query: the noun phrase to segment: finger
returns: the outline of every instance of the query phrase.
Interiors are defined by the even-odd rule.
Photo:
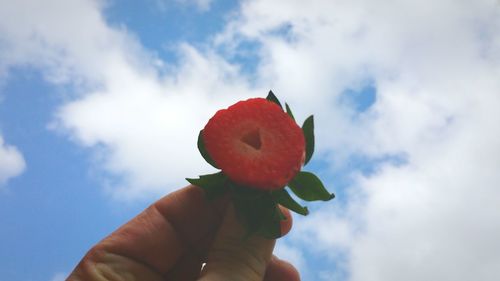
[[[291,229],[293,223],[293,219],[290,210],[280,205],[279,206],[282,213],[286,218],[286,219],[281,221],[280,223],[280,227],[281,235],[282,236],[286,235]]]
[[[252,281],[263,280],[268,262],[269,263],[275,243],[275,239],[267,239],[257,235],[244,239],[245,229],[237,220],[232,205],[230,205],[226,213],[226,215],[208,255],[207,263],[202,273],[200,281],[229,280],[245,280]],[[288,219],[283,222],[281,227],[282,231],[287,232],[290,230],[292,221]],[[288,218],[291,218],[290,212],[284,211]]]
[[[286,261],[280,259],[275,256],[273,256],[267,266],[265,275],[263,281],[300,281],[300,276],[298,272],[295,267]]]
[[[91,281],[114,280],[131,280],[154,281],[164,281],[164,277],[159,274],[147,266],[129,258],[102,251],[94,251],[89,254],[88,262],[82,261],[66,280],[69,281]]]
[[[222,200],[212,203],[207,202],[201,189],[194,186],[188,186],[161,199],[148,208],[143,212],[92,248],[73,272],[86,272],[104,256],[98,253],[108,253],[123,257],[141,264],[155,272],[161,275],[165,275],[186,251],[202,255],[211,243],[210,237],[213,237],[220,223],[226,203]],[[89,278],[85,280],[93,280]]]
[[[206,261],[205,255],[195,255],[188,251],[182,256],[173,268],[167,275],[167,280],[195,280],[200,274],[201,265]],[[281,222],[281,231],[282,235],[286,234],[290,231],[292,222],[292,218],[291,214],[289,210],[285,208],[280,206],[282,211],[286,218],[286,220]],[[214,237],[206,237],[207,240],[212,241],[214,240]],[[209,245],[209,243],[199,243],[202,244]]]
[[[185,251],[184,254],[167,274],[166,276],[166,280],[195,280],[199,277],[202,264],[206,262],[207,258],[207,254],[209,249],[215,239],[216,231],[206,236],[201,240],[197,244],[197,249],[191,251],[189,250]]]
[[[194,281],[199,277],[203,262],[198,256],[190,253],[186,252],[166,275],[164,280],[173,280]]]
[[[199,276],[200,272],[201,266],[207,260],[189,252],[186,252],[180,259],[176,264],[172,270],[167,274],[167,280],[195,280]],[[281,222],[281,230],[282,236],[286,234],[290,231],[292,224],[292,218],[291,214],[289,210],[285,208],[280,206],[282,212],[285,216],[286,220]],[[211,237],[210,240],[212,242],[214,237]]]

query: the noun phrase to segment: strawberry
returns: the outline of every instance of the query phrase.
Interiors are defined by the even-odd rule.
[[[289,115],[282,110],[276,103],[263,98],[252,98],[235,104],[226,109],[220,110],[210,119],[203,130],[203,139],[207,152],[224,174],[235,183],[263,190],[274,190],[282,188],[297,174],[305,160],[305,140],[302,130]]]
[[[204,189],[207,200],[213,200],[229,192],[239,221],[246,226],[247,236],[256,233],[267,238],[274,239],[281,236],[280,221],[285,219],[278,205],[285,207],[301,215],[309,214],[307,207],[301,205],[290,195],[285,186],[299,198],[305,201],[328,201],[334,198],[334,194],[329,192],[318,177],[311,172],[301,171],[302,166],[308,163],[314,151],[314,119],[312,115],[305,120],[301,129],[296,123],[290,107],[285,103],[286,112],[283,110],[277,97],[270,91],[266,99],[254,98],[239,102],[226,109],[220,110],[210,119],[198,136],[198,148],[203,158],[210,164],[221,171],[211,174],[185,179],[190,183]]]

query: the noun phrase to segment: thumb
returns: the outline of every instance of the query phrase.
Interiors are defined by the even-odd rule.
[[[233,206],[229,205],[223,222],[216,237],[209,253],[206,265],[203,270],[199,281],[231,280],[234,281],[262,281],[264,277],[267,265],[271,258],[275,243],[275,239],[267,239],[257,235],[253,235],[246,239],[242,239],[245,233],[245,229],[236,218]],[[284,227],[282,224],[282,233],[287,232],[291,226],[291,217],[289,212],[284,212],[287,217]]]

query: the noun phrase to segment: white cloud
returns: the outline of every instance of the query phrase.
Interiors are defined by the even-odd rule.
[[[205,165],[196,148],[197,133],[216,109],[230,104],[245,95],[250,96],[250,91],[243,85],[239,85],[238,76],[231,80],[233,70],[224,66],[223,62],[202,57],[193,49],[187,47],[182,50],[185,54],[184,67],[177,69],[179,75],[162,80],[151,77],[143,77],[132,69],[127,73],[119,74],[110,70],[117,78],[116,84],[109,83],[106,89],[89,94],[79,100],[68,104],[61,109],[59,116],[63,126],[71,128],[81,143],[87,146],[104,145],[112,150],[104,164],[107,169],[113,172],[126,174],[128,178],[125,189],[117,190],[127,197],[136,197],[149,191],[160,193],[178,188],[185,184],[182,175],[191,176],[195,173],[208,172],[208,165]],[[120,69],[127,69],[128,65],[122,65]],[[224,86],[218,81],[227,81]]]
[[[0,134],[0,187],[5,184],[8,180],[21,174],[24,170],[26,166],[24,159],[22,155],[16,147],[9,145],[5,143],[2,136]]]
[[[390,3],[379,1],[245,1],[224,32],[201,51],[187,44],[179,46],[180,62],[159,71],[153,67],[154,60],[127,31],[110,28],[101,17],[99,1],[58,1],[52,0],[46,4],[54,9],[40,9],[33,3],[10,2],[0,9],[0,42],[0,69],[13,64],[30,64],[43,69],[50,81],[80,83],[84,89],[57,112],[57,125],[81,145],[96,148],[105,171],[124,176],[122,188],[110,187],[114,195],[121,198],[133,198],[150,193],[160,193],[179,187],[183,177],[207,171],[195,148],[196,132],[215,110],[241,98],[263,94],[270,87],[294,106],[295,116],[316,113],[318,152],[335,168],[353,153],[375,158],[402,153],[408,162],[398,166],[384,163],[370,175],[357,175],[344,206],[335,202],[323,206],[309,217],[299,220],[286,243],[277,249],[306,267],[316,266],[300,259],[299,250],[306,245],[311,253],[327,255],[326,264],[334,263],[353,280],[495,280],[499,279],[500,250],[495,238],[500,231],[498,207],[500,175],[500,133],[498,129],[500,100],[500,10],[496,1],[394,1]],[[223,47],[226,56],[238,55],[242,42],[258,43],[258,63],[254,83],[212,48]],[[377,88],[376,104],[360,114],[337,100],[346,89],[358,87],[371,80]],[[317,278],[327,280],[331,271],[324,270]]]
[[[338,263],[342,260],[339,255],[347,254],[347,264],[340,264],[347,269],[351,280],[493,280],[499,279],[500,252],[495,238],[500,229],[498,206],[500,175],[500,133],[496,128],[499,121],[500,85],[497,78],[500,68],[498,57],[500,29],[499,7],[495,1],[442,1],[430,4],[414,1],[401,1],[383,5],[370,1],[315,1],[306,5],[299,1],[274,1],[271,8],[265,1],[248,1],[241,15],[218,40],[238,39],[262,41],[262,56],[266,58],[259,71],[263,81],[273,81],[279,92],[286,92],[325,119],[318,124],[320,147],[334,156],[356,153],[374,157],[397,153],[406,155],[408,163],[397,167],[386,164],[370,176],[358,176],[356,186],[351,187],[349,200],[345,208],[325,207],[311,217],[298,222],[293,237],[319,252],[328,255]],[[366,79],[372,79],[377,87],[377,101],[368,112],[358,114],[335,106],[335,98],[346,88],[353,87]]]
[[[300,272],[302,278],[309,273],[301,249],[293,245],[293,242],[289,242],[287,238],[282,238],[276,245],[274,252],[275,255],[279,258],[287,261],[294,265]]]

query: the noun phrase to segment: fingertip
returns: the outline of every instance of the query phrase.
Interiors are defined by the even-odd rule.
[[[286,261],[280,259],[275,256],[273,256],[268,265],[263,281],[300,281],[300,275],[297,269],[293,265]]]
[[[290,211],[286,208],[280,205],[279,206],[279,207],[281,211],[286,218],[285,220],[281,220],[280,223],[281,237],[285,236],[288,232],[289,233],[292,227],[293,222],[293,218]]]

